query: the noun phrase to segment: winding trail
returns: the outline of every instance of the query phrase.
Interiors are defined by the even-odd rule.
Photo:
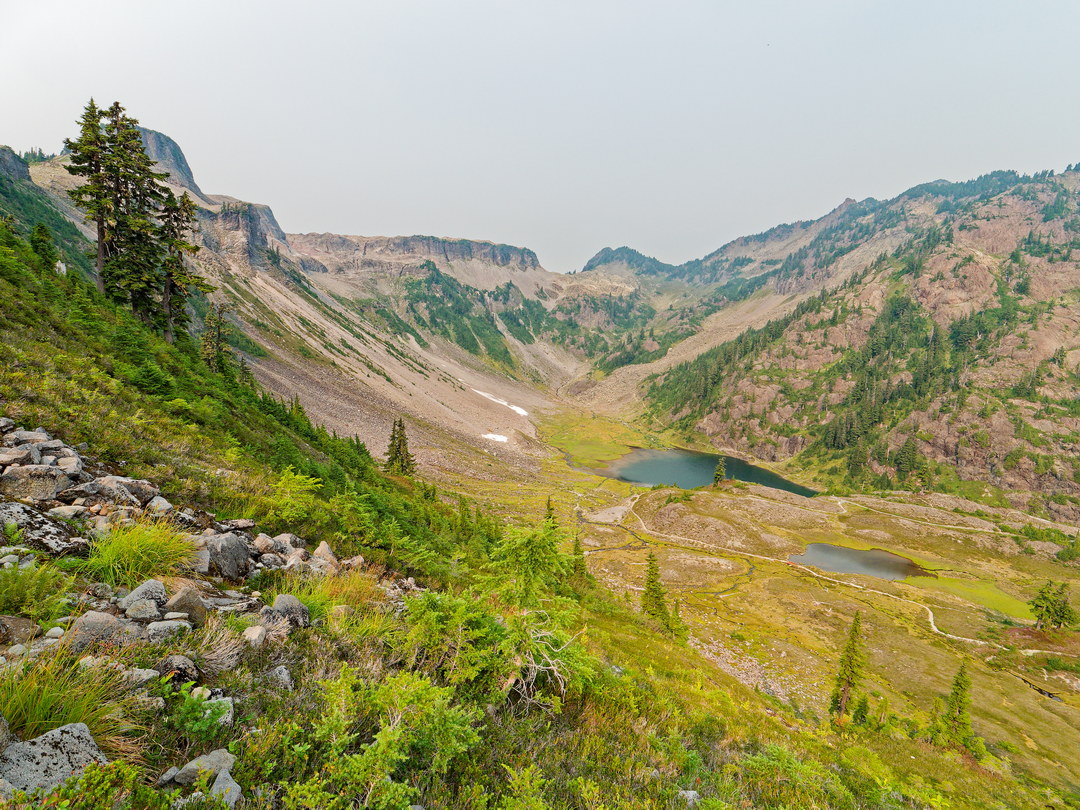
[[[653,537],[666,538],[688,544],[689,548],[708,551],[717,550],[736,556],[752,558],[785,565],[822,580],[868,593],[881,596],[921,608],[926,613],[930,630],[935,634],[948,639],[1001,650],[1009,649],[1004,645],[986,640],[966,637],[947,633],[938,627],[933,609],[927,604],[870,587],[829,576],[800,563],[715,544],[706,545],[698,540],[651,529],[635,508],[642,494],[638,493],[631,497],[626,516],[632,515],[637,521],[641,531]],[[588,520],[581,514],[580,501],[575,510],[579,522],[614,527],[625,531],[635,538],[633,542],[614,547],[591,549],[589,553],[642,547],[640,543],[649,544],[647,540],[622,521],[612,522]],[[948,524],[937,524],[890,513],[860,504],[851,504],[893,517],[935,526],[953,528],[968,531],[980,531],[972,527],[955,527]],[[1059,656],[1080,657],[1080,654],[1036,649],[1023,648],[1017,650],[1024,656],[1043,654]],[[734,587],[717,593],[721,598],[734,592]],[[845,513],[848,501],[838,500],[838,504]],[[835,514],[820,510],[796,507],[823,514]],[[759,496],[752,495],[748,497],[769,502]]]

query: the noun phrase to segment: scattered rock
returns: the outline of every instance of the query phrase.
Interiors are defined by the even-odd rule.
[[[181,785],[189,785],[195,782],[200,773],[208,773],[212,778],[222,772],[230,772],[235,762],[235,757],[225,749],[216,749],[189,762],[177,771],[172,777],[172,782]]]
[[[105,476],[94,480],[103,490],[114,491],[121,493],[126,492],[135,499],[136,505],[145,506],[156,497],[160,495],[159,489],[149,481],[120,476]]]
[[[206,541],[206,547],[209,553],[209,571],[229,581],[240,581],[249,573],[251,566],[250,551],[243,539],[232,533],[210,536]]]
[[[123,630],[121,623],[117,617],[111,614],[95,611],[87,611],[75,621],[68,633],[66,641],[69,647],[75,652],[81,651],[95,643],[107,641],[120,634]]]
[[[19,503],[2,502],[0,506],[0,526],[15,525],[21,537],[21,542],[31,549],[57,556],[80,553],[85,550],[88,544],[83,538],[73,538],[70,528],[65,524],[47,516],[27,505]]]
[[[56,787],[71,778],[79,775],[91,763],[107,763],[106,759],[96,744],[86,724],[76,723],[57,728],[27,742],[18,742],[8,746],[0,756],[0,778],[15,788],[30,793],[40,789]]]
[[[65,633],[64,629],[60,627],[52,627],[45,633],[45,637],[48,638],[58,639],[62,637]]]
[[[164,605],[164,609],[169,612],[178,612],[187,614],[188,618],[195,627],[201,627],[205,622],[207,614],[207,609],[197,590],[189,586],[185,586],[168,600]]]
[[[143,600],[150,600],[158,607],[165,605],[167,600],[167,593],[164,584],[157,580],[152,579],[144,582],[138,586],[118,602],[118,607],[125,611],[136,602]]]
[[[173,505],[163,497],[159,495],[152,498],[144,507],[145,512],[151,515],[159,517],[166,515],[174,510]]]
[[[288,533],[283,533],[274,537],[273,539],[280,542],[284,547],[302,549],[306,547],[306,544],[304,540],[294,534]]]
[[[148,640],[153,643],[159,642],[167,639],[175,635],[190,632],[192,628],[191,622],[176,620],[171,620],[169,621],[154,621],[146,626],[146,631]]]
[[[13,499],[52,500],[57,494],[70,486],[72,480],[59,468],[42,464],[30,464],[8,467],[0,477],[0,495]]]
[[[212,700],[208,700],[205,705],[208,714],[217,711],[222,711],[218,721],[220,725],[227,726],[233,723],[235,716],[235,705],[233,697],[223,697]]]
[[[37,623],[23,617],[0,615],[0,644],[8,645],[15,644],[28,644],[42,632]]]
[[[224,802],[229,808],[234,808],[238,802],[242,800],[243,796],[240,786],[232,777],[228,770],[220,770],[217,775],[210,789],[210,795],[218,798]]]
[[[294,687],[294,681],[288,669],[285,665],[281,665],[268,672],[267,679],[270,684],[281,691],[292,691]]]
[[[20,465],[37,464],[41,463],[41,457],[40,453],[34,445],[28,444],[17,447],[0,449],[0,467],[15,465]]]
[[[307,607],[291,594],[279,594],[274,601],[272,609],[286,618],[292,626],[301,628],[311,626],[310,615]]]
[[[134,620],[148,622],[155,622],[161,618],[161,614],[157,603],[150,599],[140,599],[129,604],[125,611],[126,617]]]
[[[155,669],[149,669],[132,667],[125,672],[125,678],[137,687],[143,686],[160,677],[159,674]]]
[[[245,629],[242,634],[243,641],[253,647],[259,647],[265,642],[267,634],[266,628],[261,625],[255,625]]]
[[[685,801],[688,806],[696,806],[700,800],[700,795],[697,791],[691,790],[679,790],[679,796]]]
[[[164,678],[169,677],[174,685],[178,686],[188,682],[199,682],[199,670],[191,659],[183,655],[175,654],[166,657],[157,665],[156,669],[159,675]]]
[[[21,644],[15,644],[8,648],[6,655],[9,657],[19,657],[29,652],[29,648]]]
[[[155,785],[159,789],[165,788],[172,784],[175,776],[180,770],[177,766],[172,766],[164,773],[159,777]]]
[[[82,517],[88,514],[89,510],[87,507],[78,505],[56,507],[49,510],[47,515],[58,520],[74,520]]]

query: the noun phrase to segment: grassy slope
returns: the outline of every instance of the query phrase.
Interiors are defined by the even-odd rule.
[[[267,528],[288,528],[316,541],[327,538],[342,554],[361,550],[398,568],[412,568],[429,584],[462,588],[475,579],[496,531],[465,530],[456,511],[380,475],[363,449],[313,428],[301,414],[261,399],[246,387],[208,373],[189,344],[169,348],[95,294],[77,275],[62,280],[42,271],[25,244],[3,231],[0,244],[0,410],[20,422],[43,425],[70,443],[87,442],[89,454],[130,474],[152,478],[177,502],[192,503],[228,516],[254,515]],[[692,786],[714,799],[706,807],[873,807],[924,804],[958,807],[995,807],[1004,793],[1014,807],[1044,806],[1046,792],[965,764],[954,754],[907,740],[859,732],[844,736],[738,684],[688,647],[671,640],[602,592],[584,588],[572,624],[585,631],[581,642],[601,661],[615,662],[627,672],[618,678],[601,665],[590,665],[589,685],[576,690],[560,712],[499,705],[479,723],[480,740],[454,773],[428,773],[423,759],[396,768],[395,777],[421,788],[426,807],[495,807],[501,795],[504,807],[670,807],[677,787]],[[292,698],[252,697],[243,721],[277,731],[295,717],[320,716],[315,677],[328,677],[343,660],[363,664],[376,683],[406,664],[397,646],[408,628],[391,623],[372,630],[380,612],[360,602],[364,631],[319,630],[282,650],[298,672],[311,672]],[[269,778],[259,768],[289,760],[266,733],[232,745],[241,757],[236,771],[243,779]],[[230,740],[192,737],[153,727],[165,744],[145,755],[156,769]],[[290,465],[325,481],[293,520],[281,520],[283,471]],[[383,522],[352,535],[338,498],[351,490],[365,496]],[[548,781],[533,805],[509,803],[530,793],[500,765],[521,769],[534,762]],[[226,688],[248,688],[267,660],[247,660],[217,679]],[[385,542],[390,517],[413,535],[424,554],[403,554]],[[481,590],[475,598],[478,609],[512,611]],[[275,772],[277,780],[311,776],[298,765],[295,772]],[[133,653],[143,665],[162,650],[146,649]],[[471,705],[464,685],[452,693],[456,703]],[[537,513],[531,505],[519,518],[534,522]],[[209,639],[192,640],[201,651]],[[600,800],[591,785],[603,785]]]

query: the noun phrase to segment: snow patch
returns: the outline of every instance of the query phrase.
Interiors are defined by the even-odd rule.
[[[504,435],[496,434],[490,434],[482,434],[482,438],[488,439],[494,441],[504,443],[508,442],[508,437]]]
[[[498,404],[504,405],[512,410],[519,415],[524,416],[529,416],[528,411],[518,406],[510,404],[510,403],[491,394],[473,388],[472,391]]]

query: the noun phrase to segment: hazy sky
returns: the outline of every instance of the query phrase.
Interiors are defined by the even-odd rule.
[[[532,247],[550,270],[578,269],[598,248],[627,244],[672,263],[700,256],[732,238],[783,222],[820,216],[849,196],[883,198],[935,177],[966,179],[998,167],[1032,171],[1080,161],[1080,4],[1073,0],[776,2],[401,0],[335,2],[260,0],[3,0],[0,36],[0,143],[57,150],[91,94],[104,104],[119,99],[144,124],[179,141],[203,190],[271,204],[286,231],[330,231],[359,234],[428,234],[486,239]]]

